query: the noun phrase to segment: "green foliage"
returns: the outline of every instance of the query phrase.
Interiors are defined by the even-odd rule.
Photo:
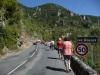
[[[3,5],[3,0],[0,0],[0,9]]]
[[[100,60],[97,60],[95,68],[99,73],[100,75]]]
[[[100,28],[96,28],[97,24],[97,20],[100,19],[100,17],[85,16],[89,18],[85,20],[83,20],[82,15],[78,15],[74,13],[73,14],[75,15],[71,16],[70,14],[71,12],[62,7],[58,5],[52,4],[48,4],[40,6],[38,10],[37,7],[33,8],[29,8],[16,3],[16,0],[0,0],[0,9],[2,6],[5,10],[5,12],[4,17],[5,17],[7,21],[6,26],[6,30],[0,30],[0,32],[4,32],[5,34],[4,36],[0,36],[0,40],[5,42],[3,44],[3,45],[5,44],[8,48],[13,49],[13,48],[17,48],[16,46],[18,34],[20,33],[22,29],[21,28],[22,24],[25,28],[24,27],[25,31],[28,35],[28,36],[37,38],[45,40],[55,40],[60,36],[64,35],[65,36],[70,32],[72,33],[71,38],[74,43],[75,44],[76,44],[77,36],[90,36],[88,35],[100,36]],[[96,54],[100,53],[99,49],[100,49],[99,45],[96,45],[94,49],[95,50],[94,54],[96,55]],[[98,64],[100,64],[100,62],[97,61],[96,64],[95,69],[99,71],[100,71],[100,66],[98,69]],[[87,63],[93,66],[91,62],[91,58],[89,56],[87,59]],[[59,16],[57,16],[57,14],[59,10],[61,11],[61,15]],[[53,10],[55,11],[53,12],[49,12],[48,9]],[[99,56],[96,56],[95,59],[99,58]],[[23,24],[20,23],[20,19],[23,23]],[[94,26],[94,29],[92,29],[92,26]],[[0,53],[2,53],[2,50],[0,50],[1,51]],[[22,6],[23,8],[19,7]],[[98,27],[100,27],[99,25]],[[4,38],[1,38],[2,37]]]
[[[0,8],[2,7],[4,9],[4,13],[3,11],[5,19],[10,21],[8,22],[12,24],[13,24],[13,23],[17,21],[17,23],[20,19],[20,8],[16,2],[16,0],[0,0]],[[1,10],[3,9],[0,9]]]
[[[16,11],[16,7],[17,5],[15,0],[5,0],[3,1],[4,7],[6,10],[6,16],[5,14],[6,18],[12,17],[14,12]]]
[[[5,44],[7,47],[8,48],[12,50],[16,48],[17,48],[17,43],[18,31],[20,29],[16,28],[14,27],[16,26],[10,25],[12,26],[7,26],[7,29],[5,31],[5,37],[4,38]]]
[[[16,42],[17,44],[17,39],[16,39],[18,36],[18,32],[19,34],[21,30],[20,29],[20,25],[19,27],[21,16],[21,15],[20,11],[21,13],[19,5],[16,3],[16,0],[0,0],[0,8],[4,8],[2,9],[0,9],[0,11],[3,11],[4,15],[2,14],[0,14],[0,16],[3,16],[5,18],[3,20],[6,25],[6,27],[1,30],[0,29],[0,33],[2,33],[4,34],[0,36],[1,39],[2,37],[1,41],[4,41],[0,43],[1,45],[2,43],[2,47],[0,47],[0,51],[5,45],[10,49],[17,48]],[[2,21],[1,19],[0,21]]]
[[[95,28],[91,31],[91,35],[98,36],[100,36],[100,28]]]

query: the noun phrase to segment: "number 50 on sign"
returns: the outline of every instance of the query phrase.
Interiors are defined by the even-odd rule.
[[[76,53],[79,55],[83,56],[87,54],[88,52],[88,47],[84,44],[78,44],[76,48]]]

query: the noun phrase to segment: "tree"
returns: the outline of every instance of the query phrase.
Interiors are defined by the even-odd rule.
[[[96,28],[94,29],[90,32],[92,36],[100,36],[100,28]]]

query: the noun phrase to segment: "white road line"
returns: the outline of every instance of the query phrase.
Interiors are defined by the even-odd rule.
[[[26,63],[28,60],[26,60],[23,62],[18,66],[7,74],[8,75],[12,74],[13,72]]]
[[[36,50],[30,57],[30,58],[34,56],[34,55],[37,50],[36,48]]]
[[[28,60],[26,60],[23,62],[18,66],[14,69],[8,73],[6,74],[9,75],[10,75],[20,67],[25,64]],[[34,55],[37,50],[36,48],[36,51],[29,57],[33,57]]]

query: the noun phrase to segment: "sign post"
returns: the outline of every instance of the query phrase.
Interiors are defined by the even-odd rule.
[[[96,43],[98,39],[98,37],[96,36],[92,36],[88,37],[77,37],[77,42],[82,43]]]
[[[84,44],[82,43],[91,43],[92,47],[91,48],[91,61],[94,66],[94,53],[92,52],[94,52],[93,48],[94,50],[93,44],[96,43],[97,43],[98,39],[98,37],[96,36],[91,36],[89,37],[77,37],[77,42],[79,43],[76,48],[76,53],[81,56],[82,56],[82,57],[88,53],[88,47]]]

